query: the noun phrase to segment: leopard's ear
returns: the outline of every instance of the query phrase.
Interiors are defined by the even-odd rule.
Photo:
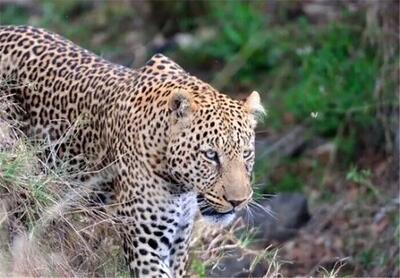
[[[173,119],[173,123],[177,123],[179,122],[183,124],[185,124],[189,123],[191,114],[192,114],[195,109],[195,108],[194,104],[192,100],[192,96],[187,92],[181,89],[176,89],[171,92],[169,99],[168,106],[171,113],[171,115]]]
[[[261,102],[259,93],[256,91],[254,91],[245,99],[244,104],[245,109],[249,112],[252,118],[253,125],[255,126],[257,122],[257,121],[261,120],[266,113],[264,107],[263,107]]]

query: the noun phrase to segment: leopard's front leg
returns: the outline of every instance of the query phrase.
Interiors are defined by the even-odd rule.
[[[148,238],[142,234],[135,234],[135,230],[141,229],[133,225],[129,226],[125,226],[122,233],[123,241],[123,247],[126,261],[127,261],[130,272],[133,277],[160,277],[158,278],[174,277],[166,259],[162,254],[164,252],[158,252],[150,246],[155,244]]]
[[[121,234],[124,241],[124,248],[125,256],[132,274],[139,277],[182,277],[185,272],[185,266],[187,261],[188,243],[189,243],[195,209],[196,199],[191,197],[189,198],[187,194],[177,195],[166,193],[161,194],[160,192],[149,194],[149,191],[141,192],[136,191],[136,197],[128,198],[133,194],[120,194],[119,199],[120,206],[117,210],[118,217],[123,223]]]
[[[168,229],[161,219],[157,216],[158,208],[149,206],[142,202],[136,201],[139,199],[135,199],[129,202],[125,202],[125,206],[122,205],[117,211],[118,217],[122,223],[120,231],[123,241],[123,247],[126,261],[128,265],[131,274],[135,277],[174,277],[170,267],[170,252],[171,238],[167,235]]]
[[[189,252],[189,246],[191,238],[194,222],[195,214],[197,210],[197,202],[194,194],[190,193],[180,195],[178,202],[180,206],[180,210],[177,216],[178,221],[176,227],[175,237],[172,245],[171,252],[171,268],[176,277],[182,277],[186,274],[186,270],[188,266]]]
[[[189,227],[182,231],[182,235],[177,238],[171,250],[171,258],[172,256],[171,264],[171,268],[176,277],[182,277],[186,274],[186,270],[188,265],[189,253],[189,245],[191,237],[191,226],[189,229]]]

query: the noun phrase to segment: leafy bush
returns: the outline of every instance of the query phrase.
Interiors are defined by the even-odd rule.
[[[229,67],[235,67],[237,63],[243,62],[231,76],[237,87],[233,87],[230,82],[216,84],[234,90],[241,86],[254,87],[265,93],[266,105],[269,109],[270,117],[266,124],[280,128],[284,123],[282,117],[284,112],[293,115],[298,122],[309,120],[311,112],[318,112],[318,120],[312,122],[317,134],[328,136],[334,136],[346,116],[351,116],[353,123],[357,126],[366,127],[374,121],[373,92],[379,67],[376,50],[363,39],[363,26],[346,24],[357,15],[351,14],[343,17],[340,23],[331,23],[317,27],[308,23],[306,18],[300,17],[279,25],[272,22],[262,13],[262,5],[258,3],[234,2],[218,2],[210,4],[210,14],[206,20],[208,26],[216,27],[217,33],[213,39],[205,41],[197,47],[185,51],[196,63],[207,64],[216,59]]]
[[[346,26],[333,24],[316,36],[315,43],[307,47],[308,51],[301,52],[301,64],[297,71],[298,76],[295,84],[289,90],[284,100],[287,110],[294,114],[299,120],[303,120],[310,116],[310,112],[317,111],[321,117],[320,121],[315,121],[314,126],[318,133],[325,135],[335,135],[345,116],[351,113],[351,117],[354,124],[365,127],[369,125],[374,120],[373,109],[373,92],[375,80],[378,70],[378,66],[373,49],[363,44],[360,30]]]

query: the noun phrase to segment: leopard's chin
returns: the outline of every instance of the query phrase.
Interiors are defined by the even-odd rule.
[[[212,224],[219,224],[225,226],[231,223],[235,217],[235,211],[233,210],[223,213],[221,213],[210,207],[207,208],[202,210],[200,210],[202,216],[205,220],[206,221]]]

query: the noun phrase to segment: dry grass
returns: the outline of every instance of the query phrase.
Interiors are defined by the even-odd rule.
[[[31,145],[15,128],[15,124],[2,120],[0,125],[0,255],[1,259],[0,276],[113,276],[117,275],[127,276],[118,242],[118,226],[113,218],[88,206],[86,200],[90,190],[69,179],[71,173],[64,165],[58,168],[50,167],[45,163],[46,159],[38,159],[44,155],[44,148],[49,146]]]
[[[280,268],[282,263],[278,256],[278,249],[267,248],[263,249],[256,248],[253,244],[253,235],[255,231],[247,229],[243,219],[239,218],[232,224],[226,228],[210,225],[201,220],[197,221],[191,244],[192,264],[192,275],[205,277],[206,273],[210,273],[219,268],[228,267],[229,263],[223,260],[233,258],[238,264],[242,264],[244,268],[240,270],[240,275],[246,275],[252,278],[257,267],[257,272],[259,277],[261,267],[262,277],[280,277]],[[233,275],[234,273],[229,270],[227,273]]]

